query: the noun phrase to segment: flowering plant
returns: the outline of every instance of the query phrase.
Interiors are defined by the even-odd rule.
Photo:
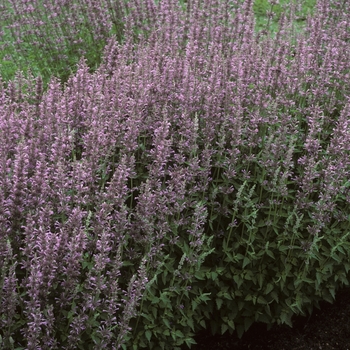
[[[338,287],[349,282],[349,238],[350,168],[349,147],[350,83],[349,19],[344,10],[349,5],[320,0],[314,17],[309,15],[304,33],[295,33],[293,27],[294,12],[281,14],[276,38],[254,30],[253,1],[162,1],[158,3],[133,0],[123,5],[123,44],[114,36],[109,38],[96,71],[92,72],[84,57],[65,84],[52,77],[46,89],[41,78],[19,73],[0,88],[0,346],[5,349],[140,349],[177,349],[194,344],[194,333],[204,328],[216,332],[236,331],[241,336],[254,321],[291,324],[292,315],[309,311],[321,300],[332,300]]]

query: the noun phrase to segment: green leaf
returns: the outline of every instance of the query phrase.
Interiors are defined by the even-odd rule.
[[[227,322],[227,323],[230,328],[230,329],[235,330],[235,324],[233,320],[232,319],[228,319]]]
[[[168,319],[162,318],[163,321],[166,326],[170,329],[172,328]]]
[[[152,336],[152,332],[150,330],[146,330],[145,335],[148,341],[149,343]]]
[[[259,296],[257,299],[257,303],[267,305],[265,304],[269,304],[268,303],[266,300],[263,296]]]
[[[270,250],[266,250],[266,254],[272,258],[275,259],[275,257],[272,251]]]
[[[236,328],[237,334],[239,339],[241,339],[244,333],[244,326],[240,324],[238,324]]]
[[[184,337],[184,335],[180,330],[176,330],[175,335],[177,336],[175,337],[182,338]]]
[[[265,290],[265,295],[269,294],[274,288],[274,286],[270,283],[268,283]]]
[[[213,271],[212,273],[211,271],[211,279],[215,281],[217,278],[218,274],[217,273]]]
[[[189,348],[191,348],[191,345],[193,345],[197,344],[195,340],[192,338],[185,338],[184,340],[186,344],[188,347]]]
[[[228,329],[229,328],[227,324],[223,323],[221,325],[221,335],[223,335]]]
[[[152,299],[151,305],[152,304],[158,304],[160,299],[159,298],[154,296]]]
[[[212,294],[210,293],[205,293],[201,294],[199,298],[200,298],[200,300],[205,302],[211,300],[209,296]]]
[[[195,278],[199,280],[204,280],[206,279],[205,272],[201,270],[197,271],[195,273]]]
[[[279,302],[279,298],[277,292],[276,291],[272,291],[271,295],[274,300],[278,303]]]
[[[264,280],[264,276],[265,278],[264,274],[260,273],[258,275],[258,282],[260,289],[262,288]]]
[[[237,288],[240,288],[243,282],[243,280],[240,275],[237,274],[233,276],[233,278],[237,285]]]
[[[281,319],[282,323],[289,325],[291,327],[292,327],[292,323],[291,319],[292,315],[291,313],[287,313],[284,311],[282,311],[281,315]]]
[[[236,254],[235,257],[236,262],[237,261],[242,260],[246,257],[245,256],[241,254]]]
[[[223,300],[219,298],[217,298],[216,301],[217,308],[219,311],[223,303]]]
[[[243,270],[250,262],[250,259],[248,257],[244,257],[243,263],[242,268],[243,266]]]
[[[242,301],[238,301],[238,310],[241,311],[245,305],[246,304]]]
[[[194,333],[194,323],[192,318],[191,317],[187,319],[187,325],[190,326],[190,327]]]
[[[167,292],[163,292],[160,297],[160,299],[165,305],[169,305],[171,309],[172,309],[171,305],[170,300],[167,296],[168,293]]]
[[[247,317],[244,320],[244,330],[247,331],[253,323],[255,321],[251,318]]]
[[[247,301],[252,301],[253,300],[253,296],[250,294],[248,294],[246,295],[244,300]]]
[[[198,305],[198,303],[194,300],[193,299],[191,303],[192,309],[192,311],[195,311]]]

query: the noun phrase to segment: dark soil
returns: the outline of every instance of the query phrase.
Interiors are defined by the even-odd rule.
[[[315,308],[311,316],[305,317],[296,317],[293,321],[293,329],[286,325],[275,326],[267,332],[266,325],[260,324],[253,324],[249,331],[245,333],[240,340],[234,335],[211,336],[209,331],[201,332],[195,339],[198,345],[193,345],[191,350],[260,350],[264,349],[275,350],[328,350],[332,349],[341,350],[350,350],[350,287],[342,289],[336,294],[336,301],[332,304],[325,302],[320,303],[320,309]]]

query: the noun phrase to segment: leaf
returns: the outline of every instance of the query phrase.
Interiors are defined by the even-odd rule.
[[[272,291],[271,295],[274,300],[278,303],[279,302],[279,298],[277,292],[276,291]]]
[[[190,326],[190,327],[194,333],[194,326],[193,319],[191,317],[187,319],[187,325]]]
[[[223,303],[223,300],[219,298],[217,298],[216,301],[217,308],[219,311]]]
[[[232,319],[228,319],[227,323],[229,327],[233,330],[235,330],[235,325],[233,320]]]
[[[198,303],[194,300],[193,299],[191,303],[192,309],[192,311],[195,311],[198,305]]]
[[[160,299],[165,305],[169,305],[172,310],[170,299],[167,296],[167,292],[164,293],[162,293],[160,297]]]
[[[235,257],[236,262],[237,261],[242,260],[246,257],[245,256],[241,254],[236,254]]]
[[[198,270],[200,271],[196,271],[195,274],[195,278],[199,280],[204,280],[206,279],[205,272],[202,270]]]
[[[243,270],[250,262],[250,259],[248,257],[244,257],[243,263],[242,268],[243,266]]]
[[[244,320],[244,330],[247,331],[253,323],[255,321],[251,318],[247,317]]]
[[[176,330],[175,335],[180,338],[183,338],[184,336],[184,335],[180,330]]]
[[[211,278],[214,282],[217,278],[218,274],[217,273],[213,271],[212,273],[211,271]]]
[[[246,295],[246,296],[244,300],[247,301],[252,301],[253,300],[253,296],[250,294]]]
[[[281,319],[282,323],[289,325],[291,327],[292,327],[292,323],[291,319],[292,315],[291,313],[287,313],[284,311],[282,311],[281,315]]]
[[[266,250],[266,254],[272,258],[275,259],[275,257],[272,251],[270,250]]]
[[[200,300],[205,302],[211,300],[209,296],[212,294],[210,293],[205,293],[201,294],[199,298],[200,298]]]
[[[221,326],[221,335],[222,335],[227,331],[229,327],[224,323],[222,323]]]
[[[245,305],[246,304],[242,301],[238,301],[238,310],[241,311]]]
[[[240,324],[238,324],[236,328],[237,334],[239,339],[241,339],[244,333],[244,326]]]
[[[262,288],[264,280],[264,276],[265,278],[264,274],[260,273],[258,275],[258,282],[260,289]]]
[[[166,326],[170,329],[171,329],[171,326],[168,319],[162,318],[163,321]]]
[[[243,279],[239,276],[241,275],[235,275],[234,274],[233,279],[236,283],[237,284],[237,288],[240,288],[243,282]]]
[[[269,294],[274,288],[274,286],[270,283],[268,283],[265,290],[265,295]]]
[[[160,299],[157,297],[153,297],[151,303],[152,304],[158,304]]]
[[[146,330],[145,333],[146,339],[147,337],[147,339],[149,343],[152,336],[152,332],[150,330]]]
[[[317,280],[316,286],[316,290],[318,290],[322,283],[323,275],[323,274],[317,271],[316,274],[316,282]]]
[[[186,344],[188,347],[189,348],[191,348],[191,345],[193,345],[197,344],[195,340],[192,338],[185,338],[184,340]]]
[[[263,296],[259,296],[257,299],[257,303],[267,305],[265,304],[269,304],[268,303],[266,300]]]

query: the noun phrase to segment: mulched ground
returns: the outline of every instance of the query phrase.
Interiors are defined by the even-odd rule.
[[[335,303],[331,304],[326,302],[320,303],[321,310],[315,308],[311,317],[296,317],[293,321],[293,329],[286,325],[280,326],[275,326],[269,331],[266,330],[266,325],[254,324],[248,332],[240,340],[235,336],[226,335],[222,336],[211,336],[208,331],[199,334],[196,338],[197,345],[192,346],[191,350],[299,350],[350,350],[350,288],[348,287],[337,292]]]

